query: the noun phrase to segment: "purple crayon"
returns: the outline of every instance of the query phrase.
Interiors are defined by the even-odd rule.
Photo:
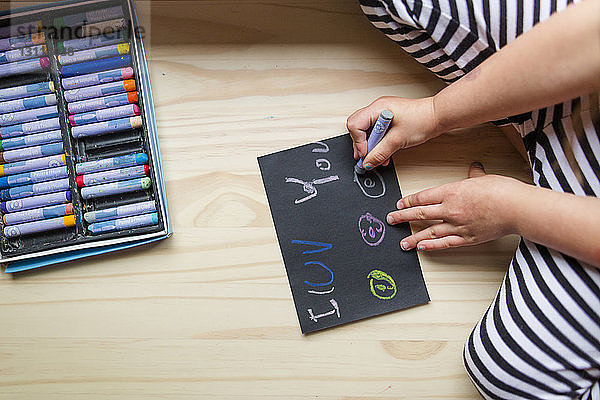
[[[126,31],[116,31],[112,32],[93,36],[62,41],[57,42],[56,46],[60,53],[70,52],[114,44],[127,40],[127,35]]]
[[[148,156],[143,153],[136,153],[123,156],[102,159],[79,163],[75,165],[76,174],[84,174],[103,171],[136,165],[148,164]]]
[[[51,156],[22,161],[0,165],[0,176],[17,174],[43,169],[51,168],[66,165],[66,159],[65,154],[60,154]]]
[[[148,189],[151,185],[151,180],[147,177],[143,177],[124,181],[120,181],[81,188],[81,196],[85,199],[90,199],[107,196],[119,194]]]
[[[130,179],[140,177],[147,176],[149,172],[149,165],[141,165],[139,166],[135,166],[89,174],[79,175],[76,177],[76,181],[79,187],[91,186],[105,183]]]
[[[122,218],[137,215],[151,213],[156,211],[156,205],[154,201],[146,201],[144,202],[136,203],[94,211],[84,213],[84,218],[89,224],[96,222],[119,218]]]
[[[123,118],[79,126],[74,126],[71,131],[73,137],[76,138],[94,136],[126,130],[135,129],[142,127],[142,120],[141,116],[135,116],[133,117]]]
[[[73,207],[72,203],[63,204],[21,211],[4,215],[3,218],[5,225],[11,225],[45,219],[58,217],[73,214]]]
[[[3,89],[0,89],[0,101],[6,101],[10,100],[23,98],[45,94],[49,93],[53,93],[55,90],[54,84],[51,80],[47,82],[44,82],[20,86],[11,87]]]
[[[98,97],[106,96],[119,93],[135,91],[136,87],[135,80],[131,79],[128,80],[113,82],[69,90],[64,91],[65,98],[67,102],[73,102]]]
[[[74,52],[70,54],[62,54],[58,56],[59,61],[61,65],[66,65],[96,60],[98,59],[118,56],[128,54],[130,50],[129,43],[121,43],[102,47],[83,50]]]
[[[11,150],[0,152],[0,163],[10,163],[22,160],[27,160],[36,158],[61,154],[63,151],[63,142],[56,142],[58,143],[53,143]]]
[[[4,201],[18,199],[38,195],[49,193],[53,193],[61,191],[69,190],[69,178],[64,178],[62,179],[37,183],[30,185],[22,186],[0,190],[0,200]]]
[[[65,90],[67,90],[96,85],[125,80],[132,78],[134,75],[133,67],[127,67],[125,68],[116,69],[100,72],[77,76],[62,79],[62,85]]]
[[[9,113],[4,114],[0,114],[0,126],[6,126],[24,123],[26,122],[37,121],[58,117],[58,107],[55,105],[51,106]]]
[[[47,94],[45,95],[37,96],[28,98],[18,99],[2,102],[0,102],[0,114],[3,114],[32,109],[49,106],[56,105],[58,100],[54,94]]]
[[[45,33],[33,33],[35,34],[3,38],[5,39],[0,39],[0,51],[8,51],[8,50],[37,45],[45,43]]]
[[[43,57],[38,59],[27,60],[4,64],[0,64],[0,77],[2,77],[19,74],[36,73],[41,72],[49,68],[50,64],[48,57]]]
[[[0,52],[0,64],[19,61],[33,58],[42,57],[46,55],[47,51],[46,45],[38,45],[30,47],[24,48],[6,51],[7,52]]]
[[[60,125],[59,118],[51,118],[38,121],[26,122],[26,123],[0,127],[0,138],[7,138],[25,135],[35,133],[47,131],[60,129]]]
[[[70,115],[69,117],[69,121],[72,126],[76,126],[99,122],[104,121],[132,116],[140,115],[140,109],[138,105],[134,104],[129,104],[122,106],[114,107],[106,109],[98,110],[86,113]]]
[[[32,222],[25,223],[23,224],[6,226],[3,230],[4,236],[8,238],[14,238],[19,236],[33,234],[53,230],[72,227],[75,226],[75,215],[67,215],[67,216]]]
[[[68,27],[72,27],[84,24],[85,23],[92,23],[117,18],[123,16],[123,11],[121,6],[115,6],[113,7],[105,8],[97,10],[93,10],[81,13],[68,15],[60,17],[54,19],[54,25],[56,28],[60,28],[64,26]]]
[[[11,138],[0,140],[0,151],[6,150],[10,150],[27,147],[40,145],[58,142],[62,142],[62,134],[60,130],[53,131],[45,132],[41,133]]]
[[[64,178],[68,177],[67,166],[60,166],[58,167],[50,168],[39,170],[13,175],[0,177],[0,189],[19,186]]]
[[[77,114],[106,108],[115,107],[122,105],[138,103],[138,93],[134,91],[135,92],[128,92],[109,96],[96,98],[70,103],[68,103],[67,107],[70,113]]]
[[[64,192],[52,193],[20,199],[12,200],[4,202],[0,202],[0,210],[3,214],[30,209],[48,206],[51,205],[67,203],[71,201],[71,194],[69,190]]]
[[[158,213],[148,213],[150,214],[145,214],[112,220],[94,223],[89,225],[88,228],[92,234],[96,235],[97,234],[106,233],[131,229],[148,226],[157,225],[158,223]]]

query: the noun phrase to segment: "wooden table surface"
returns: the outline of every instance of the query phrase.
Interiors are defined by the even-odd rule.
[[[145,30],[163,162],[174,236],[157,244],[13,276],[0,275],[0,399],[478,399],[462,365],[462,347],[467,334],[494,297],[516,245],[515,236],[475,247],[419,255],[431,299],[430,304],[365,320],[307,336],[301,335],[256,159],[260,155],[344,133],[347,115],[381,95],[426,96],[442,88],[441,83],[369,24],[355,0],[306,0],[188,1],[170,0],[137,3]],[[489,172],[530,179],[527,167],[497,128],[486,125],[447,134],[425,145],[398,153],[394,158],[403,194],[464,178],[471,161],[482,160]]]

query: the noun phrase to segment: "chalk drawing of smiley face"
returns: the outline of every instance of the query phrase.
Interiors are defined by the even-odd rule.
[[[358,223],[359,231],[364,242],[370,246],[376,246],[380,244],[383,240],[385,235],[385,224],[380,220],[369,213],[360,216]]]
[[[378,198],[384,196],[386,192],[386,187],[385,182],[381,174],[377,171],[373,170],[364,174],[358,174],[355,170],[353,180],[359,187],[362,193],[366,196],[370,198]]]
[[[391,299],[395,296],[397,292],[397,288],[395,283],[392,277],[386,273],[380,270],[372,270],[367,277],[369,280],[369,286],[372,294],[376,297],[380,299],[387,300]]]

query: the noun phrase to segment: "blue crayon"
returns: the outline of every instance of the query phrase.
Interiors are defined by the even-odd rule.
[[[86,12],[59,17],[54,19],[54,25],[56,28],[60,28],[64,26],[68,27],[72,27],[88,23],[93,23],[117,18],[123,16],[123,11],[121,5],[108,8],[89,11]]]
[[[103,171],[136,165],[143,165],[148,163],[148,156],[143,153],[136,153],[123,156],[102,159],[75,164],[75,169],[77,174],[83,174]]]
[[[5,101],[23,98],[45,94],[52,93],[55,91],[54,83],[51,81],[47,81],[49,82],[44,82],[20,86],[6,88],[4,89],[0,89],[0,101]]]
[[[115,95],[97,98],[70,103],[66,104],[70,113],[74,114],[78,114],[106,108],[115,107],[128,104],[133,104],[138,102],[138,92],[128,92]]]
[[[86,113],[70,115],[69,120],[71,126],[76,126],[116,119],[139,115],[141,111],[139,107],[135,103],[126,105],[93,111]]]
[[[73,214],[73,207],[72,203],[63,204],[27,210],[7,214],[3,216],[3,220],[6,225],[11,225],[58,217]]]
[[[39,108],[31,109],[3,114],[0,114],[0,126],[6,126],[24,123],[26,122],[37,121],[58,117],[58,107],[55,105]]]
[[[367,154],[375,147],[384,136],[393,118],[393,113],[388,110],[383,110],[374,125],[367,141]],[[363,157],[361,157],[357,163],[354,168],[355,172],[359,174],[364,174],[366,170],[363,166]]]
[[[37,59],[26,60],[3,64],[0,64],[0,77],[4,77],[12,75],[32,73],[38,73],[43,71],[49,68],[50,64],[48,57],[35,58]]]
[[[135,80],[131,79],[128,80],[112,82],[69,90],[64,91],[65,98],[67,102],[73,102],[98,97],[106,96],[126,92],[135,91],[136,89]]]
[[[61,41],[57,42],[57,48],[60,53],[70,52],[114,44],[127,40],[127,36],[126,31],[117,31],[113,32],[108,32],[100,35]]]
[[[62,179],[38,183],[0,190],[0,200],[4,201],[23,198],[43,194],[69,190],[69,178],[64,178]]]
[[[32,222],[16,225],[6,226],[3,230],[4,236],[8,238],[15,238],[23,235],[27,235],[54,230],[74,227],[76,223],[75,216],[73,215],[66,215],[68,216]]]
[[[68,171],[66,166],[61,166],[39,170],[8,176],[4,176],[0,177],[0,187],[1,189],[42,182],[64,178],[68,177]]]
[[[130,55],[122,55],[124,56],[107,58],[97,60],[74,64],[62,66],[61,70],[63,77],[68,77],[113,69],[118,68],[126,67],[131,65],[131,59]]]
[[[113,195],[126,193],[148,189],[151,185],[151,180],[147,177],[142,177],[124,181],[120,181],[92,186],[84,187],[81,190],[81,196],[85,199],[90,199]]]
[[[45,43],[45,33],[33,33],[35,34],[3,38],[5,39],[0,39],[0,51],[5,51],[31,46],[37,45]]]
[[[45,56],[47,52],[46,45],[37,45],[30,47],[24,48],[11,50],[4,52],[0,52],[0,64],[19,61],[33,58]]]
[[[50,193],[42,195],[23,198],[23,199],[10,200],[5,202],[0,202],[0,211],[5,214],[25,210],[43,207],[58,204],[67,203],[71,201],[71,191],[66,191],[64,192]]]
[[[76,138],[94,136],[126,130],[135,129],[142,127],[142,120],[141,116],[134,116],[132,117],[117,119],[73,127],[71,131],[73,137]]]
[[[9,163],[24,160],[59,154],[63,152],[63,142],[58,142],[56,143],[44,144],[42,145],[16,149],[0,152],[0,163]]]
[[[155,225],[158,225],[158,213],[149,213],[151,214],[146,214],[134,216],[112,220],[94,223],[89,225],[88,228],[92,234],[96,235],[97,234],[106,233]]]
[[[0,38],[4,38],[13,36],[30,34],[41,30],[45,27],[40,20],[15,25],[11,25],[4,27],[0,28]]]
[[[66,158],[64,154],[60,154],[51,156],[21,161],[0,165],[0,176],[19,174],[27,172],[56,167],[66,165]]]
[[[60,129],[60,125],[59,118],[52,118],[38,121],[28,122],[21,124],[0,127],[0,138],[7,138],[42,132],[52,130],[56,130]]]
[[[0,151],[11,150],[27,147],[34,146],[42,145],[51,143],[62,142],[62,135],[60,129],[52,131],[29,135],[11,138],[0,140]]]
[[[146,201],[144,202],[136,203],[100,210],[88,212],[84,213],[84,218],[89,224],[96,222],[144,214],[151,213],[156,211],[156,205],[154,201]]]
[[[101,72],[71,77],[62,79],[62,85],[65,90],[75,89],[95,85],[103,84],[116,81],[120,81],[132,78],[134,74],[133,68],[129,67],[116,69]]]
[[[77,51],[70,54],[62,54],[58,56],[59,61],[61,65],[66,65],[113,57],[129,54],[130,48],[128,43],[122,43],[101,47]]]
[[[4,114],[32,109],[49,106],[57,104],[57,97],[53,94],[45,94],[47,95],[42,95],[28,98],[18,99],[2,102],[0,102],[0,114]]]
[[[79,187],[82,187],[95,185],[118,181],[126,180],[146,176],[149,172],[149,165],[140,165],[125,168],[80,175],[76,176],[76,182]]]

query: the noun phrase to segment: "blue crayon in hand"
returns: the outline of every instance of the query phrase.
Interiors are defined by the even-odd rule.
[[[60,125],[59,118],[51,118],[42,120],[29,122],[13,125],[8,126],[0,127],[0,138],[8,138],[41,132],[60,129]]]
[[[28,172],[7,176],[0,176],[0,189],[14,187],[59,179],[68,177],[68,171],[66,166],[59,166],[57,167],[49,168]]]
[[[113,195],[148,189],[151,185],[151,180],[147,177],[143,177],[124,181],[120,181],[81,188],[81,196],[85,199],[90,199]]]
[[[21,199],[12,200],[4,202],[0,202],[0,211],[4,214],[25,210],[48,206],[51,205],[67,203],[71,201],[71,194],[69,190],[64,192],[52,193],[36,196],[28,197]]]
[[[45,107],[25,110],[21,111],[3,114],[0,114],[0,126],[6,126],[24,123],[34,121],[38,121],[58,117],[58,107],[55,105]]]
[[[67,104],[67,107],[70,113],[75,114],[79,114],[97,110],[110,108],[128,104],[134,104],[138,102],[138,93],[134,91],[104,97],[94,98],[88,100],[84,100]]]
[[[143,165],[148,163],[148,156],[143,153],[136,153],[123,156],[114,157],[79,163],[75,165],[76,174],[84,174],[103,171],[137,165]]]
[[[33,97],[11,100],[3,102],[0,102],[0,114],[4,114],[33,109],[43,107],[55,105],[57,104],[57,97],[53,94],[42,95]]]
[[[65,90],[68,90],[95,85],[103,84],[116,81],[121,81],[131,79],[134,75],[133,68],[129,67],[121,68],[89,74],[76,76],[62,79],[62,85]]]
[[[86,222],[91,223],[113,219],[122,218],[137,215],[151,213],[156,211],[156,205],[154,201],[146,201],[106,209],[88,212],[83,215]]]
[[[43,132],[43,133],[28,135],[0,140],[0,151],[11,150],[28,147],[47,144],[51,143],[62,142],[62,134],[60,130],[54,130],[56,131]]]
[[[43,71],[49,68],[50,64],[48,57],[41,57],[43,58],[36,59],[19,61],[5,64],[0,64],[0,77],[4,77],[12,75],[32,73],[38,73]]]
[[[158,213],[149,213],[151,214],[146,214],[134,216],[112,220],[94,223],[89,225],[88,228],[92,234],[96,235],[99,234],[120,231],[148,226],[157,225],[158,223]]]
[[[135,80],[129,78],[128,80],[112,82],[64,91],[64,93],[66,102],[73,102],[98,97],[106,96],[126,92],[136,91],[136,87]]]
[[[113,69],[131,66],[131,59],[130,55],[122,55],[124,56],[107,58],[91,61],[62,66],[61,70],[63,77],[69,77]]]
[[[77,126],[72,127],[71,134],[75,138],[94,136],[121,131],[135,129],[142,127],[142,120],[141,116],[134,116],[132,117],[124,118]]]
[[[20,86],[11,87],[3,89],[0,89],[0,101],[5,101],[23,98],[45,94],[52,93],[55,91],[54,83],[51,81],[43,82]]]
[[[393,113],[388,110],[383,110],[374,125],[367,141],[367,154],[375,147],[384,136],[388,129],[391,122],[393,118]],[[357,163],[354,168],[355,172],[359,174],[363,174],[367,171],[363,166],[363,157],[361,157]]]
[[[69,190],[69,178],[64,178],[62,179],[38,183],[6,189],[0,190],[0,200],[4,201],[23,198],[43,194]]]
[[[5,225],[12,225],[52,218],[73,214],[73,206],[71,202],[66,204],[63,204],[39,208],[15,212],[4,215],[3,218]]]

